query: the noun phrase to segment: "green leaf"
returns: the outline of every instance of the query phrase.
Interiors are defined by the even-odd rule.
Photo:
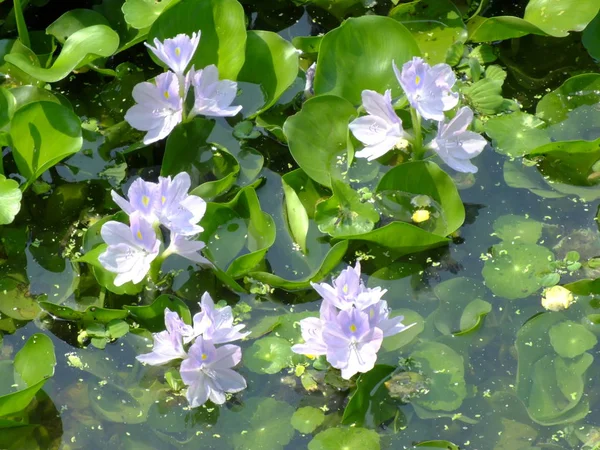
[[[348,248],[348,241],[341,241],[332,246],[320,263],[320,266],[312,273],[303,279],[289,280],[268,272],[249,272],[249,276],[268,285],[288,290],[296,290],[310,288],[310,282],[316,282],[321,280],[338,265],[344,256]]]
[[[7,179],[5,176],[0,174],[0,225],[4,225],[12,223],[15,217],[20,210],[22,194],[17,181],[11,179]]]
[[[584,374],[594,360],[593,356],[586,352],[572,360],[567,360],[555,354],[549,336],[548,330],[565,319],[561,313],[544,313],[534,317],[524,324],[517,334],[516,344],[518,359],[518,366],[516,391],[519,398],[525,405],[531,419],[540,424],[547,426],[576,422],[586,416],[589,411],[589,402],[584,395],[585,381],[588,377]]]
[[[128,314],[126,310],[101,308],[97,306],[90,306],[83,311],[78,311],[63,305],[59,305],[44,301],[42,301],[38,304],[46,311],[58,318],[71,321],[81,321],[84,323],[90,322],[104,324],[116,319],[125,319]]]
[[[292,357],[294,354],[291,349],[291,345],[289,341],[279,337],[271,336],[256,340],[250,348],[245,351],[243,355],[244,361],[244,365],[250,370],[256,373],[263,374],[274,374],[279,372],[283,369],[292,365]]]
[[[485,262],[482,274],[489,289],[496,295],[510,300],[528,297],[542,287],[541,278],[543,273],[550,271],[550,264],[554,259],[552,252],[546,248],[535,244],[512,243],[506,242],[492,246],[492,257]]]
[[[206,213],[201,223],[205,230],[200,235],[202,241],[206,242],[204,254],[220,268],[226,271],[227,275],[234,278],[242,277],[261,262],[269,248],[275,240],[275,225],[272,217],[261,210],[259,200],[253,187],[249,186],[239,191],[235,198],[228,203],[208,203]]]
[[[195,117],[191,122],[180,124],[168,135],[161,171],[162,176],[174,176],[182,172],[189,173],[192,183],[192,189],[191,194],[199,196],[207,200],[215,197],[227,191],[233,184],[239,175],[240,167],[237,161],[225,148],[206,142],[215,126],[215,121]]]
[[[129,324],[123,320],[119,319],[115,319],[106,324],[107,337],[111,339],[117,339],[127,334],[130,330]]]
[[[249,108],[244,100],[245,86],[242,86],[242,97],[240,101],[244,106],[243,112],[245,117],[257,115],[270,108],[296,79],[298,72],[298,54],[293,45],[275,33],[268,31],[248,31],[247,36],[245,62],[237,78],[239,82],[253,83],[261,89],[257,94],[259,102]]]
[[[379,194],[385,191],[397,191],[417,195],[426,195],[432,199],[441,206],[441,217],[437,218],[432,233],[442,236],[448,235],[459,229],[465,218],[465,210],[455,185],[451,178],[433,162],[425,161],[416,161],[399,165],[385,174],[380,181],[376,190]]]
[[[326,200],[317,204],[315,214],[315,220],[321,232],[327,233],[333,237],[357,235],[363,234],[371,231],[374,227],[375,223],[379,221],[379,214],[371,203],[361,202],[361,196],[349,186],[342,181],[332,180],[332,184],[333,196]]]
[[[346,158],[348,145],[348,125],[351,119],[356,116],[356,111],[352,104],[343,98],[330,95],[312,97],[304,103],[301,111],[287,119],[283,128],[292,156],[302,170],[315,181],[325,186],[331,187],[331,179],[341,179],[341,173],[346,170],[345,165],[341,165],[338,158]]]
[[[68,11],[62,15],[46,28],[46,34],[54,36],[59,43],[64,44],[70,36],[79,31],[88,27],[96,25],[103,25],[110,26],[108,20],[101,14],[95,11],[87,9],[75,9]]]
[[[569,116],[572,111],[584,105],[597,105],[600,100],[600,74],[592,73],[573,76],[566,80],[561,86],[545,95],[540,100],[536,107],[536,116],[550,124],[556,124],[565,121]]]
[[[325,416],[321,409],[309,406],[299,408],[295,411],[291,419],[292,426],[302,434],[308,434],[312,432],[323,423]]]
[[[383,340],[382,348],[387,352],[395,352],[401,348],[406,346],[415,341],[418,335],[422,333],[425,327],[423,317],[416,312],[408,309],[400,308],[394,308],[390,316],[390,318],[401,316],[405,317],[403,318],[402,323],[407,326],[413,324],[410,328],[395,335],[387,337]]]
[[[376,431],[356,427],[346,428],[337,427],[335,428],[330,428],[317,434],[308,444],[308,450],[380,450],[380,438]]]
[[[523,156],[527,154],[532,150],[540,146],[550,142],[550,138],[545,128],[546,124],[536,116],[521,112],[516,112],[491,118],[485,125],[485,132],[493,141],[492,143],[495,150],[499,153],[513,157]]]
[[[561,356],[565,358],[574,358],[594,348],[597,343],[597,339],[595,335],[582,325],[572,321],[566,321],[553,325],[549,330],[549,335],[551,344],[555,351]]]
[[[183,301],[176,297],[166,294],[162,294],[155,299],[150,305],[138,306],[134,306],[126,305],[125,308],[137,323],[152,332],[158,332],[164,330],[165,326],[164,316],[165,308],[178,313],[179,315],[186,324],[192,324],[192,318],[188,307]]]
[[[469,40],[472,42],[490,42],[504,40],[521,37],[529,34],[546,35],[543,31],[536,26],[521,18],[510,16],[499,16],[488,18],[476,16],[468,21],[467,26],[469,33]]]
[[[36,384],[13,393],[9,393],[4,395],[0,395],[0,417],[12,415],[26,408],[36,395],[39,390],[44,386],[46,380],[44,379]]]
[[[480,299],[476,299],[468,303],[461,316],[459,326],[461,331],[454,334],[457,335],[464,335],[478,329],[481,325],[485,316],[491,312],[493,306],[488,302]]]
[[[486,77],[469,86],[465,87],[462,91],[469,105],[470,105],[480,113],[489,115],[499,113],[502,109],[504,99],[502,96],[502,90],[503,80],[494,80]]]
[[[399,21],[412,33],[425,59],[432,65],[445,62],[447,53],[453,44],[465,42],[467,37],[466,28],[461,18],[461,13],[450,0],[418,0],[407,3],[401,3],[390,10],[389,16]]]
[[[13,0],[13,6],[14,4],[13,10],[17,27],[19,37],[21,41],[27,47],[31,47],[29,35],[26,23],[25,23],[23,11],[23,7],[20,0]]]
[[[56,359],[54,350],[54,346],[51,339],[43,333],[37,333],[32,335],[21,349],[15,356],[14,363],[15,379],[21,389],[31,387],[53,376],[56,363]]]
[[[148,40],[151,45],[156,37],[161,41],[167,38],[171,38],[182,32],[191,36],[194,32],[201,31],[201,37],[199,46],[190,64],[199,69],[214,63],[218,68],[220,79],[236,80],[238,74],[244,64],[245,57],[246,35],[245,15],[242,5],[236,0],[187,0],[178,3],[164,11],[153,24],[148,35]],[[151,54],[157,63],[162,64]]]
[[[285,182],[285,174],[282,178],[282,184],[285,200],[285,210],[286,218],[290,233],[294,240],[299,246],[302,252],[306,254],[306,240],[309,227],[309,217],[298,195],[294,189]]]
[[[117,51],[119,44],[119,35],[106,25],[94,25],[80,30],[72,34],[66,41],[59,55],[50,68],[44,68],[34,65],[24,54],[10,54],[5,56],[5,60],[9,62],[28,74],[40,80],[51,83],[61,80],[69,75],[73,70],[86,64],[99,57],[108,57]]]
[[[568,36],[568,31],[583,31],[600,10],[600,4],[594,0],[530,0],[525,10],[524,19],[542,30],[550,36],[559,37],[563,37]]]
[[[35,319],[39,314],[41,310],[36,299],[32,297],[29,291],[29,286],[14,279],[9,277],[0,278],[0,313],[6,316],[23,321],[27,321]]]
[[[590,56],[597,60],[600,59],[600,12],[588,25],[585,29],[582,34],[582,42],[584,46],[587,50]]]
[[[356,387],[349,399],[344,411],[341,424],[348,425],[356,424],[358,426],[363,426],[369,409],[374,408],[380,408],[381,406],[373,397],[377,389],[382,387],[384,383],[394,371],[394,367],[386,365],[377,365],[367,373],[362,374],[357,378]]]
[[[154,0],[127,0],[123,3],[122,10],[126,22],[133,28],[141,30],[151,26],[157,19],[165,9],[168,6],[176,0],[162,0],[158,1]]]
[[[527,244],[535,244],[542,237],[543,224],[535,220],[525,217],[510,214],[501,216],[494,221],[493,227],[496,237],[504,241],[510,242],[515,241],[521,242]]]
[[[410,356],[421,364],[421,370],[430,380],[428,385],[429,393],[412,401],[420,406],[435,411],[454,411],[460,407],[467,394],[464,376],[464,362],[462,357],[451,348],[441,343],[433,342],[422,342]]]
[[[439,448],[447,450],[460,450],[460,447],[453,443],[446,440],[431,440],[429,441],[423,441],[414,444],[414,447],[425,448]]]
[[[398,96],[401,91],[392,68],[392,60],[399,67],[412,58],[420,54],[419,48],[410,31],[394,19],[372,15],[355,18],[351,18],[343,22],[341,26],[327,33],[321,42],[314,81],[315,95],[331,94],[343,97],[355,105],[361,103],[362,90],[369,89],[382,93],[387,89],[392,89],[393,96]]]
[[[0,130],[9,123],[13,116],[16,109],[17,104],[16,100],[14,96],[10,91],[3,87],[0,87]]]
[[[79,151],[82,145],[81,124],[78,117],[69,109],[62,105],[45,101],[31,103],[17,110],[11,122],[10,134],[13,144],[13,154],[20,173],[27,178],[29,184],[36,180],[44,172],[64,158]]]

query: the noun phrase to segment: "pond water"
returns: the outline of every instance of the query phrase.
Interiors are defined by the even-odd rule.
[[[242,1],[247,29],[272,31],[302,50],[299,72],[276,97],[261,77],[269,62],[245,51],[260,62],[241,69],[235,103],[243,106],[243,116],[200,119],[178,125],[168,138],[144,146],[141,133],[124,122],[124,112],[134,105],[132,87],[163,72],[139,42],[170,36],[169,25],[187,34],[195,19],[180,15],[178,7],[225,9],[235,0],[180,0],[161,13],[153,10],[159,2],[108,0],[82,3],[22,2],[31,41],[42,67],[50,68],[56,42],[44,37],[46,28],[65,12],[82,7],[104,15],[111,28],[132,45],[94,66],[84,66],[51,83],[2,60],[3,86],[18,100],[9,131],[0,111],[3,174],[20,183],[23,194],[17,215],[0,227],[0,444],[2,449],[392,449],[430,448],[500,450],[600,448],[598,368],[600,236],[598,232],[600,105],[600,17],[594,1],[582,2],[576,25],[561,22],[572,17],[577,2],[557,0],[567,13],[554,12],[552,28],[543,28],[533,9],[552,2],[456,1],[420,0],[404,12],[394,2],[332,1]],[[346,150],[363,144],[346,136],[350,116],[342,111],[360,105],[360,88],[356,102],[347,57],[364,58],[359,41],[324,40],[346,17],[390,16],[405,24],[433,64],[452,60],[450,46],[461,47],[453,67],[464,99],[477,113],[472,127],[490,142],[476,159],[477,173],[459,173],[435,158],[410,163],[402,150],[372,161],[356,157],[349,168]],[[209,201],[202,234],[213,269],[176,255],[164,261],[161,278],[117,287],[92,251],[101,244],[100,225],[119,211],[109,192],[126,193],[137,177],[149,181],[187,171],[197,194]],[[301,341],[300,320],[318,315],[322,299],[308,281],[327,282],[360,260],[364,285],[383,288],[393,315],[402,314],[409,329],[384,339],[373,370],[345,380],[325,359],[294,353],[290,348]],[[247,388],[228,397],[226,402],[190,408],[176,363],[154,366],[142,364],[135,357],[152,349],[152,334],[164,330],[164,306],[192,317],[205,291],[221,306],[231,306],[235,322],[253,333],[238,343],[244,356],[235,370],[246,379]],[[55,99],[43,103],[70,107],[81,122],[82,147],[57,159],[34,177],[23,172],[17,135],[19,110],[45,98],[44,90]],[[20,35],[10,4],[0,5],[6,19],[0,30],[2,58],[15,52],[13,39]],[[477,80],[494,80],[492,65],[505,73],[490,96],[473,93]],[[314,97],[305,104],[305,72],[319,53]],[[489,23],[483,17],[525,16],[527,24]],[[407,110],[397,109],[406,129],[417,126]],[[345,148],[333,150],[342,120]],[[335,193],[334,215],[319,205]],[[382,237],[373,233],[390,225],[407,223]],[[54,348],[55,366],[49,353],[35,353],[35,345]],[[425,122],[426,141],[435,136],[434,121]],[[44,137],[31,150],[42,159]],[[413,215],[418,208],[429,211],[423,223]],[[303,234],[299,230],[299,209],[307,217]],[[376,226],[361,208],[374,208]],[[117,15],[124,3],[130,5],[130,16]],[[78,17],[73,27],[95,25]],[[340,65],[332,72],[326,72],[330,60]],[[312,110],[316,120],[303,122]],[[369,68],[355,66],[358,76]],[[398,50],[380,49],[386,56]]]

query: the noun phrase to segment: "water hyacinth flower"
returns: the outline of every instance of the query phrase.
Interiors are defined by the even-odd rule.
[[[348,379],[357,373],[367,372],[373,368],[377,359],[377,352],[381,346],[384,334],[380,328],[370,326],[368,314],[354,308],[347,311],[341,311],[338,315],[336,320],[327,323],[323,330],[323,341],[327,348],[327,360],[332,366],[341,370],[342,378]]]
[[[199,253],[207,246],[204,242],[185,236],[175,234],[171,234],[169,247],[165,251],[163,255],[177,254],[182,257],[202,265],[208,266],[212,266],[212,263]]]
[[[423,118],[438,121],[444,120],[444,112],[454,108],[458,102],[458,94],[451,90],[456,81],[456,77],[450,66],[442,62],[432,67],[419,57],[414,57],[411,61],[404,63],[401,72],[393,62],[392,66],[395,74],[411,105]]]
[[[199,114],[201,115],[215,117],[227,117],[234,116],[241,111],[242,106],[230,106],[237,94],[237,83],[230,80],[219,80],[218,68],[214,65],[210,65],[196,72],[193,68],[187,75],[188,81],[194,88],[194,106],[188,117],[192,117]]]
[[[136,284],[142,281],[150,269],[150,264],[159,255],[160,243],[152,226],[140,213],[134,212],[130,217],[130,226],[114,221],[108,221],[101,227],[101,236],[108,245],[106,251],[99,255],[98,259],[104,268],[117,275],[114,281],[115,286],[120,286],[130,281]]]
[[[183,382],[187,385],[186,398],[192,408],[200,406],[210,399],[214,404],[223,404],[226,400],[226,393],[234,393],[245,389],[247,385],[245,379],[238,373],[231,369],[241,361],[242,354],[239,346],[228,344],[217,348],[211,341],[199,336],[189,349],[187,358],[181,364],[180,372]]]
[[[350,266],[343,270],[339,276],[333,280],[331,285],[324,283],[311,283],[313,287],[323,298],[320,310],[320,318],[310,317],[300,321],[303,343],[292,345],[292,352],[313,356],[326,355],[326,359],[334,367],[341,369],[343,379],[348,379],[357,373],[363,373],[373,368],[384,337],[392,336],[408,329],[415,324],[405,326],[402,322],[403,316],[389,318],[390,311],[387,302],[381,298],[387,291],[379,287],[367,288],[360,279],[361,269],[358,261],[354,268]]]
[[[153,347],[152,352],[140,355],[135,358],[139,361],[150,365],[161,365],[177,359],[184,359],[188,356],[184,349],[182,338],[184,334],[188,334],[191,327],[183,322],[177,313],[165,308],[165,322],[166,330],[158,333],[153,333]]]
[[[176,75],[170,71],[157,76],[153,82],[143,82],[138,84],[133,88],[132,95],[136,103],[125,113],[125,120],[134,128],[147,132],[143,139],[143,144],[149,144],[165,138],[183,118],[183,99],[180,93],[180,83]]]
[[[196,51],[201,37],[201,32],[199,31],[196,33],[192,33],[191,37],[185,34],[179,34],[172,38],[166,39],[162,42],[155,38],[153,47],[147,43],[144,44],[181,79]]]
[[[206,212],[206,202],[201,198],[197,196],[188,194],[191,184],[190,176],[185,172],[181,172],[172,179],[170,176],[166,177],[159,177],[155,201],[156,215],[161,224],[167,228],[172,232],[185,236],[191,236],[202,232],[203,228],[198,224]]]
[[[405,147],[406,140],[404,138],[405,134],[402,127],[402,121],[396,114],[393,108],[392,103],[391,90],[387,90],[384,95],[371,90],[363,90],[362,95],[362,103],[368,115],[356,119],[350,123],[349,128],[357,139],[363,143],[364,148],[356,153],[356,157],[365,158],[372,160],[382,156],[395,147]]]
[[[436,152],[443,161],[454,170],[465,173],[476,173],[479,169],[469,161],[479,155],[487,144],[486,139],[474,132],[466,131],[473,119],[473,111],[468,107],[462,107],[453,119],[446,123],[442,122],[438,123],[438,129],[436,138],[427,147]]]

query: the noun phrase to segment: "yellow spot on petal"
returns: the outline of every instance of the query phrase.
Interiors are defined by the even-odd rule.
[[[144,206],[148,206],[149,202],[149,200],[150,200],[148,196],[144,195],[142,198],[142,202]]]
[[[181,50],[178,46],[177,48],[176,46],[175,51],[176,56],[180,56],[181,52]]]
[[[413,222],[417,223],[421,223],[426,221],[430,219],[430,213],[428,210],[420,209],[416,211],[415,211],[412,216],[411,218]]]
[[[207,359],[207,355],[203,353],[201,356],[201,358],[203,361]]]
[[[343,287],[343,289],[342,289],[344,294],[347,294],[349,290],[348,286],[346,283]]]
[[[170,95],[168,91],[164,91],[163,96],[166,98],[164,99],[169,99]]]
[[[161,198],[161,202],[163,205],[166,201],[166,198],[167,197],[163,196]]]
[[[355,324],[351,324],[349,328],[352,333],[353,331],[353,333],[357,331],[357,328]]]
[[[143,238],[141,231],[137,231],[136,235],[138,239],[142,240]]]
[[[415,78],[415,84],[418,85],[419,85],[419,84],[421,80],[420,76],[417,75]]]

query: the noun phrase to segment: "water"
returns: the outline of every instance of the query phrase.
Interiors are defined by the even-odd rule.
[[[1,361],[10,361],[30,336],[41,331],[52,339],[57,357],[56,372],[23,416],[24,427],[0,429],[0,448],[21,449],[174,449],[203,448],[226,449],[304,449],[316,433],[339,425],[352,387],[330,371],[324,379],[315,378],[310,392],[303,387],[301,375],[311,368],[295,361],[279,372],[267,375],[250,370],[246,358],[239,371],[246,379],[249,387],[221,407],[187,409],[185,397],[174,395],[164,380],[165,368],[142,367],[134,357],[148,349],[142,333],[135,329],[99,350],[82,333],[81,322],[65,321],[39,311],[31,299],[43,295],[47,301],[81,309],[88,305],[119,309],[124,305],[147,305],[155,294],[144,291],[140,296],[114,295],[99,288],[88,265],[77,263],[84,231],[105,214],[112,213],[105,193],[133,177],[156,178],[161,168],[161,144],[135,152],[123,152],[137,136],[122,136],[115,117],[132,102],[119,96],[121,85],[101,85],[93,73],[61,85],[78,114],[89,123],[83,150],[48,172],[22,202],[26,210],[15,224],[0,228],[2,280],[18,284],[20,321],[0,313]],[[421,440],[444,439],[470,450],[581,448],[581,441],[594,442],[597,427],[598,387],[594,376],[598,363],[593,361],[583,376],[558,381],[558,392],[553,380],[536,386],[556,399],[559,391],[589,403],[590,413],[569,421],[541,419],[525,407],[534,395],[544,399],[544,392],[529,393],[526,400],[518,392],[528,380],[540,376],[534,369],[518,379],[525,361],[514,348],[543,348],[523,334],[523,325],[543,310],[539,288],[525,298],[509,299],[492,293],[482,275],[491,247],[500,243],[494,224],[499,217],[512,215],[539,221],[543,233],[536,243],[552,251],[558,260],[574,249],[586,258],[597,256],[598,240],[596,221],[598,188],[590,187],[589,202],[574,194],[553,198],[541,197],[528,189],[511,187],[506,180],[506,164],[522,164],[487,148],[477,160],[479,171],[473,180],[456,176],[468,218],[447,247],[393,259],[384,249],[353,242],[345,256],[350,263],[360,254],[366,284],[388,288],[386,298],[393,310],[409,310],[420,331],[409,344],[381,352],[377,363],[397,365],[399,358],[408,358],[413,351],[435,356],[420,365],[403,359],[402,373],[434,372],[433,385],[425,384],[420,394],[410,391],[404,402],[390,398],[375,400],[363,425],[379,434],[382,448],[408,449]],[[273,217],[278,239],[267,253],[264,270],[297,281],[311,274],[330,247],[329,243],[310,236],[310,252],[304,257],[289,236],[283,210],[282,175],[297,167],[285,146],[262,131],[257,139],[237,140],[230,126],[221,118],[211,135],[241,161],[240,187],[263,179],[257,191],[262,210]],[[256,331],[271,318],[286,318],[269,336],[282,340],[299,331],[297,321],[318,309],[319,296],[313,290],[284,291],[250,280],[253,294],[234,294],[210,271],[198,271],[182,259],[172,259],[167,266],[174,274],[172,289],[163,291],[181,298],[194,314],[204,290],[234,307],[235,316]],[[531,36],[500,44],[500,61],[510,72],[502,94],[518,98],[532,112],[538,95],[556,88],[570,75],[597,69],[576,38],[553,39]],[[276,31],[285,39],[322,33],[338,25],[336,19],[321,10],[263,2],[246,6],[250,28]],[[564,313],[565,318],[598,333],[589,319],[598,306],[593,297],[580,296],[578,303]],[[460,335],[465,307],[477,297],[491,306],[474,331]],[[293,420],[294,412],[303,407],[312,407],[305,422],[322,421],[314,433],[298,431],[300,416]],[[301,78],[279,102],[285,104],[304,89]],[[562,273],[561,284],[592,276],[587,272]],[[93,131],[96,121],[103,127],[115,126],[112,140]],[[452,372],[443,364],[454,359],[463,361],[464,374]],[[140,51],[131,51],[135,63],[147,69],[151,64]],[[257,350],[253,339],[240,344],[246,356]],[[521,283],[528,267],[515,266],[515,283]],[[194,174],[201,180],[213,180],[218,167],[209,172]],[[233,220],[227,231],[235,232],[247,223]],[[244,96],[260,96],[255,86],[246,86]],[[15,299],[0,296],[5,308]],[[566,409],[564,398],[556,404]],[[564,357],[568,364],[577,359]]]

